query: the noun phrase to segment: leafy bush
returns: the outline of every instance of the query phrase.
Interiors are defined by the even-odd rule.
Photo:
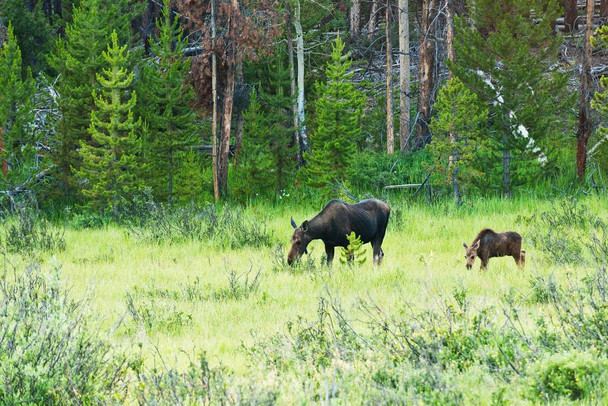
[[[193,318],[192,314],[187,313],[176,308],[175,304],[161,299],[153,298],[143,299],[134,297],[127,292],[126,298],[127,310],[135,322],[142,327],[149,333],[155,331],[179,332],[184,327],[192,323]]]
[[[63,229],[55,229],[47,219],[43,217],[35,206],[29,205],[18,205],[9,218],[3,220],[0,227],[3,242],[9,252],[28,253],[39,251],[63,251],[66,246]]]
[[[533,400],[553,401],[561,399],[578,400],[590,400],[597,399],[596,395],[605,391],[608,387],[608,360],[603,357],[598,357],[598,354],[587,351],[572,350],[564,353],[544,357],[529,367],[529,398]]]
[[[74,301],[68,298],[57,276],[44,276],[36,266],[31,266],[21,273],[15,270],[11,276],[5,268],[0,281],[0,377],[0,404],[36,404],[59,405],[108,404],[125,398],[127,381],[128,359],[114,348],[111,343],[92,327],[92,321],[88,315],[86,303]]]

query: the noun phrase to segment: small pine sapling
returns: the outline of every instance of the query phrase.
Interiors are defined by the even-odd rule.
[[[346,236],[349,242],[347,248],[343,249],[341,259],[340,257],[340,262],[344,264],[347,263],[350,265],[354,264],[361,265],[365,263],[367,259],[365,255],[364,250],[363,243],[360,236],[356,235],[354,231]]]

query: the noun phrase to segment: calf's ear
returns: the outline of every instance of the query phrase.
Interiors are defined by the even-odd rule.
[[[294,229],[297,228],[297,225],[294,220],[292,216],[291,219],[291,224]]]
[[[463,246],[466,250],[468,248],[467,244],[465,243],[467,242],[463,242]]]

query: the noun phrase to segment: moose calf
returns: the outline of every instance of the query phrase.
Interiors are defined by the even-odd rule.
[[[466,251],[465,256],[467,269],[471,269],[477,255],[481,261],[480,270],[486,270],[489,258],[496,257],[509,256],[513,257],[517,265],[521,268],[525,265],[525,251],[521,249],[521,244],[522,238],[518,233],[511,231],[501,233],[497,233],[490,229],[482,229],[469,247],[463,241],[463,245]]]

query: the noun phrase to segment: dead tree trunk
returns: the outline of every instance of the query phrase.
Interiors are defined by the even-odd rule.
[[[399,42],[400,94],[400,151],[403,152],[407,147],[409,142],[410,124],[410,107],[411,103],[410,94],[410,64],[409,41],[409,21],[408,0],[399,0],[398,6],[399,10]]]
[[[238,165],[238,158],[242,149],[243,141],[244,122],[244,118],[242,108],[237,108],[236,115],[236,122],[234,147],[234,166]],[[236,66],[236,83],[241,84],[243,83],[243,68],[242,57],[240,56],[237,58],[238,62]]]
[[[287,0],[285,13],[286,15],[286,31],[287,43],[288,59],[290,78],[290,94],[292,102],[292,106],[293,126],[294,130],[293,137],[293,142],[297,147],[297,154],[298,168],[303,164],[302,156],[302,152],[300,148],[298,116],[297,103],[297,93],[295,69],[293,40],[292,35],[290,2]]]
[[[433,84],[435,48],[433,36],[434,19],[436,12],[436,0],[424,0],[422,3],[422,16],[420,26],[420,44],[419,67],[419,85],[418,108],[418,117],[416,123],[417,134],[416,136],[415,149],[422,149],[427,142],[428,128],[428,123],[430,118],[431,100],[431,95]]]
[[[390,0],[387,0],[386,4],[385,21],[386,47],[386,98],[387,120],[387,154],[394,154],[394,130],[393,109],[392,76],[392,48],[390,32]]]
[[[215,0],[211,0],[211,28],[212,34],[211,38],[212,48],[213,49],[211,57],[212,61],[212,110],[212,156],[214,197],[217,202],[220,197],[220,193],[218,181],[218,157],[217,122],[217,58],[215,52],[216,24],[215,23],[216,14],[215,5]]]
[[[220,198],[224,198],[227,194],[230,142],[232,118],[235,83],[235,65],[226,67],[226,81],[223,93],[223,104],[222,125],[219,149],[218,166],[218,189]],[[232,49],[233,54],[230,60],[234,60],[236,51]],[[234,48],[234,44],[230,45]]]
[[[370,41],[374,38],[377,24],[377,16],[378,12],[379,4],[378,5],[379,0],[372,0],[372,4],[370,13],[370,17],[367,24],[368,28],[368,38]]]
[[[601,23],[602,25],[607,23],[608,21],[608,0],[601,0],[600,7],[600,15]]]
[[[299,132],[300,152],[300,165],[304,165],[303,156],[304,152],[308,152],[308,143],[307,130],[305,120],[305,113],[304,72],[304,56],[303,33],[300,18],[300,1],[296,1],[296,7],[294,23],[296,34],[296,46],[297,50],[296,54],[297,62],[297,84],[298,88],[297,107],[297,115]]]
[[[360,34],[360,0],[351,0],[352,4],[350,10],[350,33],[352,38],[357,38]]]
[[[446,47],[448,59],[453,64],[455,60],[455,54],[453,45],[454,35],[454,7],[453,0],[446,0],[445,4],[446,16]],[[458,179],[458,171],[456,166],[458,161],[458,154],[455,146],[457,141],[457,134],[453,127],[451,127],[449,135],[450,141],[454,146],[452,155],[449,158],[449,165],[453,167],[452,174],[452,181],[454,196],[454,201],[458,207],[461,203],[461,197]],[[452,79],[453,75],[450,69],[448,72],[448,79]]]
[[[574,31],[578,29],[577,10],[577,0],[563,0],[565,16],[564,17],[564,28],[565,32],[569,32]]]
[[[586,32],[582,65],[581,76],[580,101],[578,126],[577,135],[577,175],[580,180],[585,176],[587,161],[587,145],[591,134],[592,128],[590,109],[591,65],[590,67],[591,49],[590,39],[592,34],[592,28],[594,9],[594,0],[587,0]]]

